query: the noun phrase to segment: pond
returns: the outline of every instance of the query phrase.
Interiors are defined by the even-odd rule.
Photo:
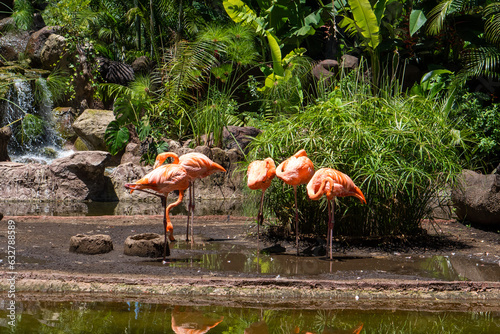
[[[500,311],[486,308],[479,311],[467,311],[457,304],[446,305],[447,309],[433,310],[433,302],[428,302],[412,309],[380,308],[372,308],[364,309],[363,305],[355,305],[356,301],[333,301],[327,308],[319,308],[304,303],[304,308],[292,308],[285,306],[236,306],[203,305],[190,303],[174,304],[150,303],[131,299],[119,302],[111,301],[93,302],[85,301],[61,302],[43,301],[18,301],[17,307],[16,327],[9,326],[4,305],[0,309],[0,332],[7,333],[201,333],[265,334],[270,333],[404,333],[500,333]]]

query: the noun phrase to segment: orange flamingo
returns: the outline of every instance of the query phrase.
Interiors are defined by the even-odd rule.
[[[217,319],[207,317],[201,312],[194,310],[189,309],[185,310],[181,310],[177,305],[172,312],[171,322],[172,326],[172,330],[177,334],[202,334],[206,333],[219,324],[225,319],[222,315]]]
[[[183,166],[171,164],[162,166],[153,170],[142,178],[134,183],[125,184],[125,187],[131,190],[131,194],[135,190],[143,191],[160,197],[162,201],[162,205],[164,212],[164,216],[163,221],[165,233],[165,241],[163,259],[164,264],[167,255],[170,255],[167,240],[167,234],[168,232],[170,241],[175,241],[173,234],[173,226],[169,217],[169,213],[172,208],[180,204],[183,198],[184,192],[189,186],[189,179],[187,171]],[[175,190],[179,190],[179,195],[178,200],[166,207],[168,193]]]
[[[359,323],[355,328],[344,330],[340,329],[336,329],[326,328],[323,330],[322,334],[359,334],[363,328],[364,323]],[[304,334],[313,334],[315,333],[307,332]]]
[[[335,197],[342,197],[353,196],[359,199],[362,203],[366,204],[366,200],[361,190],[357,187],[349,176],[337,170],[330,168],[321,168],[316,172],[307,185],[307,190],[309,198],[313,200],[319,200],[323,194],[326,195],[328,202],[328,213],[329,217],[328,226],[328,232],[327,237],[329,244],[330,259],[332,259],[332,244],[334,220]]]
[[[172,164],[179,164],[185,168],[188,174],[189,180],[189,195],[188,215],[186,235],[186,241],[188,241],[189,229],[191,225],[191,242],[194,242],[193,231],[193,227],[195,203],[194,181],[199,178],[203,178],[217,172],[226,172],[226,170],[220,165],[214,162],[205,155],[197,152],[188,153],[180,156],[172,152],[160,153],[156,158],[155,163],[153,168],[157,168],[163,164],[168,157],[172,158],[173,160]]]
[[[263,160],[256,160],[249,164],[247,171],[247,184],[250,189],[254,190],[261,189],[262,193],[259,210],[257,218],[257,242],[259,239],[259,226],[263,224],[263,202],[265,191],[270,185],[272,181],[276,174],[276,169],[275,164],[272,158],[267,158]]]
[[[303,148],[279,165],[276,170],[276,176],[287,184],[293,186],[295,199],[295,216],[296,238],[297,255],[299,255],[299,245],[298,222],[297,190],[297,186],[303,184],[307,184],[314,174],[314,166],[311,160],[308,158],[305,150]]]

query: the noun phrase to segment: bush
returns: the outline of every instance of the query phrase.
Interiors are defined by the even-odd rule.
[[[500,162],[500,108],[499,104],[490,104],[491,97],[486,94],[477,92],[479,93],[472,93],[458,94],[455,104],[454,116],[459,120],[462,128],[467,131],[471,132],[477,144],[477,149],[475,153],[474,161],[481,162],[486,173],[491,172]],[[475,166],[468,166],[469,169]]]
[[[326,98],[306,108],[303,112],[269,125],[253,143],[249,158],[253,160],[271,156],[279,163],[303,147],[315,165],[315,169],[329,167],[337,169],[349,175],[365,195],[368,205],[362,205],[354,198],[337,199],[335,233],[349,235],[382,235],[415,233],[419,231],[420,221],[429,214],[429,203],[461,170],[458,146],[466,147],[462,134],[449,119],[447,111],[449,103],[399,95],[386,98],[379,98],[366,95],[367,90],[364,84],[353,90],[353,86],[341,83]],[[300,229],[302,233],[324,231],[327,217],[325,200],[318,202],[307,200],[305,186],[299,186]],[[284,226],[294,220],[292,188],[276,180],[268,191],[266,205]]]

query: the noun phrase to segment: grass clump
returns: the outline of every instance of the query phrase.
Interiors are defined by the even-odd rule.
[[[346,235],[384,235],[417,233],[422,219],[428,217],[430,210],[429,202],[456,177],[461,169],[461,153],[466,145],[466,137],[448,115],[451,103],[447,100],[437,101],[394,93],[379,97],[368,96],[365,84],[359,81],[354,86],[351,79],[345,78],[336,87],[299,113],[268,125],[252,144],[249,160],[272,156],[278,164],[301,148],[305,149],[317,169],[324,167],[335,168],[349,175],[364,193],[368,205],[361,205],[355,198],[343,198],[337,201],[335,233]],[[327,213],[325,201],[309,201],[304,186],[299,186],[300,230],[304,233],[326,232]],[[267,192],[267,206],[285,227],[293,221],[293,189],[276,180]]]

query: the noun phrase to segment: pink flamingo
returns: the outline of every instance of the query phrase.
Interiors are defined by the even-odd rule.
[[[189,228],[191,227],[191,242],[194,242],[193,231],[193,227],[195,203],[194,183],[196,179],[203,178],[217,172],[227,172],[224,168],[210,159],[204,154],[196,152],[189,153],[179,156],[172,152],[166,152],[159,154],[156,158],[155,163],[153,168],[157,168],[163,164],[168,157],[172,158],[173,160],[172,164],[178,164],[184,167],[188,175],[189,181],[189,189],[190,187],[189,196],[188,215],[186,235],[186,241],[188,241]],[[191,219],[191,225],[189,224]]]
[[[337,170],[330,168],[321,168],[316,172],[307,185],[307,190],[309,198],[313,200],[319,200],[323,194],[326,195],[328,202],[328,213],[329,217],[327,238],[329,242],[330,259],[332,259],[332,246],[334,219],[335,197],[340,197],[353,196],[359,199],[362,203],[366,204],[366,200],[361,190],[357,187],[349,176]]]

